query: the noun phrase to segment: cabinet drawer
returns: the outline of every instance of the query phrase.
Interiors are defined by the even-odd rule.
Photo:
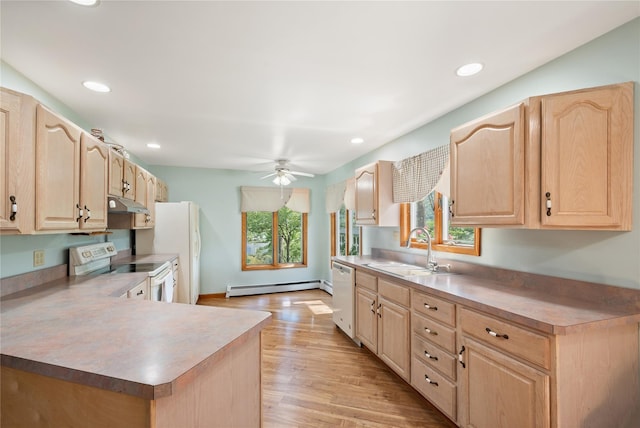
[[[455,304],[446,301],[432,296],[430,295],[418,292],[413,292],[412,297],[412,309],[429,317],[433,318],[446,324],[455,327]]]
[[[412,354],[423,362],[437,370],[451,379],[456,380],[456,365],[457,359],[452,355],[443,350],[432,343],[422,338],[416,334],[413,334],[412,339]]]
[[[433,369],[428,366],[415,356],[412,357],[411,385],[416,389],[431,402],[454,421],[456,420],[456,386],[447,380]]]
[[[406,307],[410,307],[410,292],[408,287],[403,286],[392,283],[385,280],[378,279],[378,294],[384,297],[389,300],[396,302]]]
[[[127,292],[127,298],[142,299],[147,299],[147,293],[148,295],[147,286],[147,282],[145,279],[145,281],[141,283]]]
[[[455,330],[426,317],[413,313],[412,316],[412,326],[413,332],[429,342],[434,343],[452,354],[456,354],[456,343]]]
[[[356,270],[356,285],[369,289],[373,291],[377,291],[377,277],[373,275]]]
[[[516,326],[514,325],[476,312],[461,308],[460,313],[460,324],[463,332],[468,335],[474,337],[482,342],[503,350],[515,356],[517,356],[537,365],[549,369],[550,367],[550,341],[548,337]]]

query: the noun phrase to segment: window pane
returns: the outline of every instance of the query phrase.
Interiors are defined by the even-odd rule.
[[[442,237],[442,242],[445,243],[466,246],[474,246],[475,238],[475,228],[455,227],[450,225],[450,214],[448,197],[442,195],[443,219],[443,233],[447,235]]]
[[[246,265],[256,265],[271,264],[273,260],[272,235],[273,225],[273,214],[270,212],[246,212],[246,234],[247,238],[246,247]]]
[[[285,206],[278,211],[278,245],[279,263],[303,263],[303,242],[302,219],[302,213],[296,212],[289,209]]]
[[[434,212],[435,202],[435,193],[434,191],[421,201],[411,204],[411,229],[418,227],[423,227],[427,229],[431,237],[434,237],[435,223],[435,216]],[[425,239],[424,234],[420,233],[414,236],[419,239]]]
[[[337,240],[337,255],[347,255],[346,248],[347,250],[347,243],[346,210],[343,204],[341,208],[337,215]]]
[[[356,221],[355,209],[354,211],[349,212],[350,216],[350,224],[349,249],[348,255],[359,255],[360,251],[360,227],[356,226],[355,219]]]

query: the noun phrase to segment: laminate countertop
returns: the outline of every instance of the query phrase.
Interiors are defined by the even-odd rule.
[[[549,334],[562,335],[588,329],[640,322],[640,290],[626,288],[493,268],[455,261],[444,261],[440,263],[452,263],[451,274],[445,273],[432,275],[405,277],[387,274],[367,266],[371,263],[385,263],[393,259],[382,256],[336,256],[333,260],[386,280],[405,285],[417,291],[425,292],[461,305],[491,314]],[[396,260],[402,262],[415,265],[415,260]]]
[[[199,372],[225,356],[226,351],[256,335],[270,322],[271,314],[266,312],[128,299],[121,296],[147,278],[146,273],[102,274],[86,277],[66,277],[2,297],[0,309],[1,365],[30,372],[152,400],[171,395],[180,384],[198,376]],[[128,262],[160,262],[173,260],[176,256],[139,256],[117,261],[119,265]]]

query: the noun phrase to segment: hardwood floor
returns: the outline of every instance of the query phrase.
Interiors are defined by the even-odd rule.
[[[241,297],[201,299],[198,304],[270,311],[273,316],[272,322],[263,332],[263,428],[304,427],[402,427],[449,428],[455,426],[375,356],[364,347],[360,348],[336,327],[332,320],[330,295],[320,290],[305,291]]]

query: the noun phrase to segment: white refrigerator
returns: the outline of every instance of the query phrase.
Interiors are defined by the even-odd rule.
[[[178,253],[179,259],[177,302],[182,303],[195,304],[198,300],[200,289],[200,254],[201,246],[199,226],[199,207],[194,202],[183,201],[181,202],[159,202],[155,204],[155,227],[151,229],[136,230],[136,255]]]

